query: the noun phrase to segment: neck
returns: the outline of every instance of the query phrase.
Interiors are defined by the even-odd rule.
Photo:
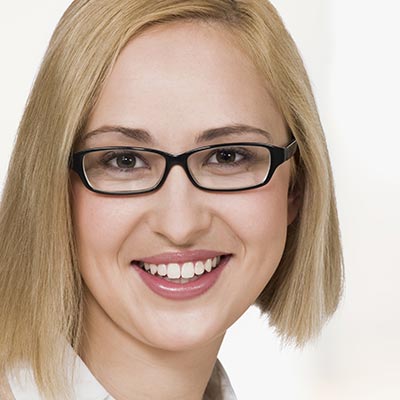
[[[174,351],[156,348],[141,341],[124,331],[113,322],[93,298],[88,294],[86,301],[84,332],[79,354],[92,373],[112,397],[118,400],[150,399],[201,400],[205,391],[212,372],[223,337],[223,335],[206,344],[198,347],[185,350]]]

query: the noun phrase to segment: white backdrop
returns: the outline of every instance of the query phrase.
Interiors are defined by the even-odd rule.
[[[363,0],[274,0],[275,4],[298,44],[311,78],[330,149],[336,183],[346,268],[346,292],[340,308],[319,339],[301,351],[281,348],[272,331],[254,308],[250,309],[229,331],[220,353],[220,358],[228,372],[239,399],[362,400],[400,399],[400,265],[397,247],[400,240],[400,170],[397,153],[400,146],[398,117],[400,104],[399,10],[396,2],[389,0],[373,1]],[[0,2],[0,46],[1,52],[0,75],[0,192],[3,185],[15,135],[24,105],[53,29],[70,1],[62,0],[26,0],[22,2]]]

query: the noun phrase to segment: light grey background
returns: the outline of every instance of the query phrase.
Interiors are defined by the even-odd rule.
[[[219,356],[231,378],[239,399],[356,400],[400,399],[400,311],[400,265],[397,247],[400,240],[400,171],[398,151],[400,147],[398,115],[400,106],[399,7],[395,1],[341,0],[276,0],[272,3],[277,7],[299,47],[310,75],[326,134],[334,170],[346,265],[346,291],[341,307],[318,340],[301,351],[282,349],[265,320],[259,318],[257,309],[251,309],[229,330]],[[0,192],[3,185],[16,131],[29,92],[51,34],[63,12],[71,2],[62,0],[0,2],[0,46],[1,52],[0,75]]]

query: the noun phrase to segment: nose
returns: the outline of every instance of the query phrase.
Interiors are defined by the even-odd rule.
[[[162,187],[157,191],[152,194],[153,205],[149,219],[149,224],[152,231],[165,237],[172,245],[179,246],[187,246],[194,245],[198,239],[208,231],[211,227],[212,215],[210,207],[209,209],[210,194],[197,188],[191,183],[184,170],[181,166],[175,165],[171,169],[167,178]]]

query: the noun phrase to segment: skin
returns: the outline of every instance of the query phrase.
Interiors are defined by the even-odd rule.
[[[181,167],[174,167],[163,187],[156,192],[133,196],[106,196],[87,191],[76,174],[72,173],[74,223],[81,273],[86,286],[85,297],[85,335],[81,356],[99,382],[117,399],[201,399],[212,371],[225,332],[255,300],[275,271],[284,250],[287,226],[295,217],[297,210],[295,202],[288,194],[290,175],[290,161],[278,168],[269,184],[261,188],[235,193],[211,193],[194,188]],[[271,132],[273,144],[283,146],[289,142],[284,119],[250,60],[233,44],[231,35],[221,27],[196,23],[181,22],[150,29],[131,41],[122,52],[89,119],[86,132],[104,125],[121,125],[148,130],[157,144],[153,147],[175,154],[200,146],[194,143],[195,135],[207,129],[238,123],[248,124]],[[207,248],[233,254],[228,266],[213,287],[203,295],[189,300],[170,300],[156,295],[147,288],[130,265],[130,261],[166,252]],[[102,133],[82,142],[79,149],[111,145],[144,145],[117,133]],[[241,137],[235,136],[211,140],[204,145],[238,140],[267,142],[264,137],[251,133]]]

